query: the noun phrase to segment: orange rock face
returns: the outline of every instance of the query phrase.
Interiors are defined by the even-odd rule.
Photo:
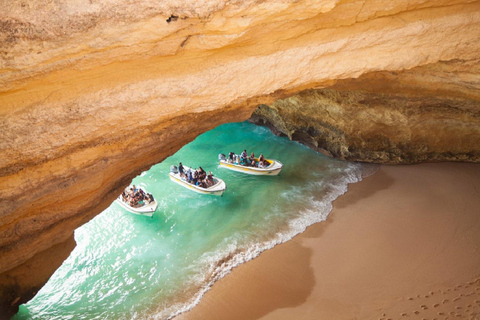
[[[278,100],[268,106],[262,104],[254,113],[250,121],[272,127],[275,132],[304,143],[316,150],[336,158],[356,161],[391,164],[407,164],[425,162],[451,161],[480,162],[480,92],[475,88],[479,88],[480,61],[462,61],[440,62],[403,71],[393,72],[375,72],[363,75],[357,79],[338,80],[332,87],[306,90],[287,98]]]
[[[14,0],[0,4],[0,204],[0,272],[7,276],[50,248],[71,238],[73,230],[106,208],[135,175],[166,158],[201,133],[223,123],[248,119],[257,105],[275,101],[306,89],[331,87],[335,83],[342,92],[367,89],[367,83],[375,83],[379,95],[383,89],[379,71],[389,77],[389,83],[396,84],[396,72],[428,65],[443,68],[439,61],[455,61],[466,70],[480,59],[480,2],[471,0],[427,1],[369,1],[251,0],[227,3],[219,0],[193,1],[144,1],[140,3],[124,0],[34,1]],[[478,72],[446,72],[442,75],[463,78],[458,83],[449,82],[450,95],[470,101],[473,109],[478,100]],[[26,293],[25,285],[1,286],[0,300],[2,308],[14,310]],[[432,75],[423,85],[422,95],[436,96],[437,84],[445,80]],[[408,100],[410,88],[396,92]],[[354,118],[353,107],[344,111],[345,115]]]

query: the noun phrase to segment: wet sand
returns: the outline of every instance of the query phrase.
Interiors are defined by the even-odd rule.
[[[175,318],[175,320],[206,319],[276,319],[451,319],[480,319],[480,164],[442,163],[407,166],[382,166],[378,172],[359,183],[350,185],[348,192],[334,201],[334,208],[327,221],[313,225],[302,234],[289,241],[263,253],[257,258],[236,268],[228,275],[216,283],[195,308]]]

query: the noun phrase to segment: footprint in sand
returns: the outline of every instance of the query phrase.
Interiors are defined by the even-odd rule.
[[[434,304],[433,307],[435,308],[439,306],[438,302],[437,304]]]
[[[421,312],[418,311],[414,311],[414,314],[417,315]]]
[[[456,297],[458,298],[453,299],[454,302],[460,300],[460,297]]]
[[[448,299],[444,299],[442,302],[442,304],[448,303],[450,301]]]

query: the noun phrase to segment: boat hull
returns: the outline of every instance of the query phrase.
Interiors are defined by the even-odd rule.
[[[232,163],[225,160],[219,160],[219,166],[230,170],[239,172],[252,175],[278,175],[283,168],[283,164],[276,160],[267,160],[273,163],[266,168],[251,167],[235,164],[237,163]]]
[[[137,208],[132,207],[125,203],[121,200],[121,196],[115,200],[118,204],[119,204],[125,209],[130,212],[138,215],[152,217],[158,205],[156,200],[149,204],[148,205]]]
[[[175,173],[171,172],[169,174],[170,179],[174,182],[186,188],[198,193],[203,194],[207,194],[217,196],[222,196],[224,192],[226,189],[226,185],[224,181],[220,179],[216,178],[215,178],[218,182],[214,185],[208,188],[202,188],[198,186],[192,184],[181,178],[179,173]]]

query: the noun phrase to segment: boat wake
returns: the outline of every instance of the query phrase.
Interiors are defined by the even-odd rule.
[[[326,220],[333,207],[333,201],[346,192],[350,183],[355,183],[361,181],[364,174],[363,165],[359,164],[351,164],[347,169],[343,170],[343,177],[327,182],[323,181],[318,181],[309,187],[318,189],[324,192],[321,199],[317,199],[312,195],[309,199],[309,205],[302,209],[295,218],[288,221],[288,227],[279,229],[271,238],[261,242],[252,242],[247,244],[243,244],[239,241],[230,239],[230,243],[220,250],[203,254],[200,264],[204,266],[201,271],[190,281],[190,285],[200,288],[187,303],[175,304],[152,315],[151,319],[171,319],[182,313],[189,311],[200,302],[204,294],[213,286],[215,282],[229,274],[234,268],[257,257],[264,251],[271,249],[277,245],[288,241],[297,235],[305,231],[307,227]],[[286,191],[283,196],[288,197],[303,195],[302,188],[292,187],[291,190]]]

